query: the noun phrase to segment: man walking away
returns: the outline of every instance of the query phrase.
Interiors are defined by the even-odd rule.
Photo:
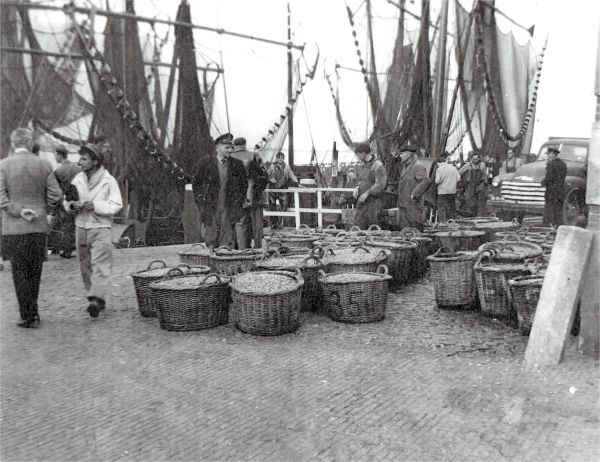
[[[76,250],[83,282],[88,293],[87,297],[89,301],[87,309],[91,317],[97,317],[100,311],[105,308],[112,272],[113,260],[111,235],[112,217],[122,209],[122,199],[117,181],[108,172],[103,166],[104,157],[98,146],[92,144],[88,144],[81,147],[79,165],[82,171],[73,178],[72,183],[77,190],[78,200],[64,202],[65,209],[69,212],[77,214],[75,221],[76,229]]]
[[[456,167],[452,164],[448,163],[448,154],[446,151],[438,160],[435,176],[435,182],[437,186],[437,198],[438,202],[437,215],[437,222],[443,222],[456,217],[456,197],[457,185],[460,180],[460,176]]]
[[[13,155],[0,161],[0,208],[2,212],[2,241],[3,253],[11,261],[13,281],[22,321],[18,326],[25,328],[37,328],[40,322],[37,302],[43,263],[46,250],[45,246],[48,229],[47,214],[61,201],[62,193],[54,175],[50,163],[33,154],[31,150],[33,143],[31,131],[25,128],[18,128],[11,133],[11,141]]]
[[[431,183],[426,166],[417,158],[417,146],[405,144],[400,149],[400,156],[403,166],[399,176],[398,193],[399,223],[400,228],[409,227],[416,228],[422,230],[424,218],[424,204],[423,197]]]
[[[383,206],[383,200],[382,195],[387,183],[387,173],[384,164],[372,154],[369,143],[364,142],[362,143],[356,143],[353,148],[357,156],[361,162],[358,168],[358,176],[357,181],[358,185],[355,189],[354,196],[357,199],[356,204],[357,209],[354,216],[354,224],[358,226],[362,229],[366,229],[373,224],[379,224],[379,215]]]
[[[559,150],[553,147],[547,148],[547,160],[545,176],[542,180],[541,185],[545,187],[545,198],[544,217],[543,221],[546,226],[558,226],[562,223],[561,214],[563,204],[565,196],[564,185],[567,169],[565,162],[558,158]]]
[[[470,161],[463,165],[459,171],[465,192],[464,196],[468,212],[473,216],[485,216],[485,211],[487,199],[487,185],[486,166],[481,161],[480,155],[476,152],[471,152]]]
[[[59,167],[53,172],[65,196],[66,200],[73,201],[78,199],[76,189],[71,183],[73,179],[80,171],[79,167],[68,159],[68,150],[63,146],[58,146],[55,150],[55,156]],[[68,213],[61,206],[56,211],[56,217],[53,224],[53,230],[60,234],[59,250],[61,258],[70,258],[75,246],[75,225],[74,214]]]

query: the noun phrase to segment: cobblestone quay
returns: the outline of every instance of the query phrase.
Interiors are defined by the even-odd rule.
[[[334,323],[322,315],[304,314],[298,332],[270,339],[241,334],[232,324],[204,331],[177,334],[160,330],[157,320],[139,316],[130,274],[158,258],[175,265],[180,246],[115,250],[114,293],[110,305],[96,320],[89,317],[76,261],[51,257],[44,267],[40,296],[41,327],[36,330],[21,329],[9,265],[0,275],[2,306],[0,317],[1,460],[270,460],[465,460],[597,461],[600,457],[599,363],[577,353],[572,342],[561,365],[547,370],[527,371],[521,367],[527,339],[503,323],[471,311],[440,311],[435,307],[432,285],[426,278],[390,295],[386,319],[380,323],[360,325]]]

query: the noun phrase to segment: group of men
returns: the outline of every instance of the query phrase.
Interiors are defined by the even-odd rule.
[[[11,154],[0,162],[0,208],[2,212],[2,256],[10,260],[13,280],[21,317],[20,328],[38,328],[40,321],[37,303],[43,264],[46,257],[46,245],[49,223],[55,220],[54,216],[68,214],[72,215],[75,227],[75,247],[88,300],[87,311],[91,317],[97,317],[105,307],[110,285],[113,259],[111,234],[112,218],[122,207],[122,200],[117,181],[103,167],[104,157],[99,148],[92,144],[82,146],[80,152],[79,169],[66,160],[66,150],[58,148],[61,166],[54,172],[50,163],[32,152],[34,146],[32,132],[26,128],[18,128],[11,133]],[[68,257],[73,250],[70,242],[63,246],[63,256]],[[63,216],[62,220],[68,228],[68,220]]]
[[[425,218],[424,195],[432,183],[436,186],[437,208],[437,221],[446,221],[457,216],[457,194],[462,190],[465,212],[472,216],[485,216],[488,193],[489,174],[487,164],[476,151],[470,153],[468,162],[458,168],[453,164],[447,152],[437,158],[434,166],[428,172],[426,166],[419,159],[417,145],[404,144],[398,149],[392,148],[392,157],[397,161],[394,165],[399,166],[396,183],[392,189],[397,190],[398,226],[421,229]],[[354,224],[362,228],[379,223],[379,214],[383,207],[383,192],[389,186],[386,168],[380,160],[372,153],[368,143],[355,143],[354,150],[360,161],[354,195],[357,210],[354,215]],[[558,150],[551,147],[548,151],[548,160],[545,177],[541,185],[546,187],[545,200],[544,224],[558,226],[561,222],[561,211],[564,198],[564,181],[566,174],[566,166],[562,160],[558,159]],[[500,174],[514,173],[523,165],[523,161],[517,157],[514,149],[508,148],[506,159],[500,164]]]
[[[257,153],[247,150],[245,138],[234,138],[228,132],[215,139],[216,156],[204,156],[197,166],[192,185],[195,200],[200,213],[200,224],[204,241],[212,247],[226,246],[243,250],[251,247],[253,241],[255,249],[262,247],[263,229],[263,193],[269,182],[269,175]]]

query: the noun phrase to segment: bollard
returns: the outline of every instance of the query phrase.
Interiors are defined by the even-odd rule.
[[[525,355],[525,366],[539,366],[556,365],[562,360],[563,352],[570,335],[571,328],[592,242],[593,233],[573,226],[560,226],[558,231],[540,295]]]

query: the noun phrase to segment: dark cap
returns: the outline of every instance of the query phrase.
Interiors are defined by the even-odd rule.
[[[59,145],[55,148],[55,152],[58,153],[60,153],[64,155],[64,156],[68,155],[68,151],[65,146],[61,145]]]
[[[410,145],[406,143],[399,148],[399,152],[411,152],[413,153],[417,152],[417,146],[415,145]]]
[[[239,138],[235,138],[233,141],[234,146],[242,146],[246,145],[246,139],[242,137],[237,137]]]
[[[93,159],[97,160],[100,165],[102,165],[104,161],[104,156],[100,149],[98,145],[87,143],[89,144],[82,145],[79,150],[79,154],[88,154]]]
[[[365,142],[361,142],[357,143],[354,143],[353,148],[356,153],[370,153],[371,149],[369,143]]]
[[[226,133],[221,135],[215,139],[215,145],[221,144],[228,145],[232,145],[233,141],[233,135],[229,133]]]
[[[276,157],[285,157],[285,156],[283,152],[278,152],[276,155]]]
[[[548,147],[547,149],[547,153],[554,153],[558,155],[560,152],[560,150],[558,148],[554,147]]]

